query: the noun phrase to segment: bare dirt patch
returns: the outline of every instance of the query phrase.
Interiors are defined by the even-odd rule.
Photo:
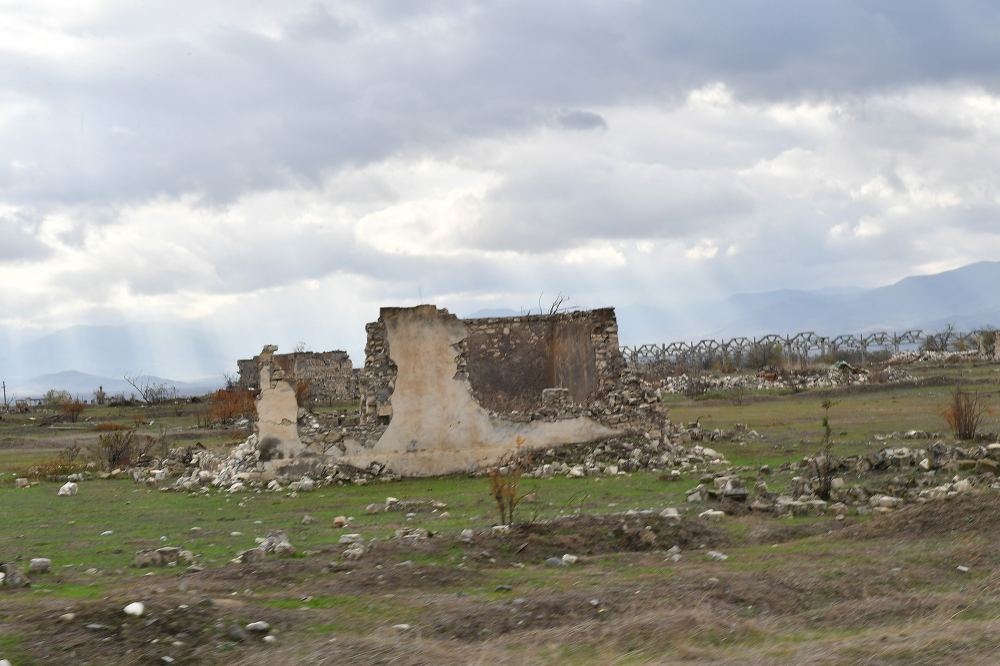
[[[499,534],[483,533],[474,540],[477,546],[495,550],[503,559],[543,559],[568,553],[576,555],[596,555],[608,553],[665,550],[675,545],[681,548],[720,546],[729,542],[728,534],[716,526],[705,521],[686,519],[670,520],[654,515],[588,515],[584,514],[546,522],[515,525],[508,532]]]
[[[964,533],[995,534],[1000,527],[1000,496],[996,493],[984,493],[957,497],[908,506],[892,513],[874,516],[870,521],[843,530],[839,534],[846,538],[865,539],[878,537],[883,538],[925,539],[929,537]]]

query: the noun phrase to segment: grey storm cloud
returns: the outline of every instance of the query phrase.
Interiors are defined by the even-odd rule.
[[[607,121],[599,114],[586,111],[569,111],[561,114],[558,118],[558,123],[564,128],[572,130],[582,130],[607,129]]]
[[[67,29],[78,38],[98,41],[98,51],[66,61],[20,53],[2,53],[0,91],[39,102],[41,108],[14,119],[0,130],[0,151],[30,166],[0,180],[0,198],[24,204],[126,201],[195,191],[209,200],[225,201],[247,191],[314,181],[327,172],[400,154],[443,150],[474,137],[500,137],[544,124],[554,111],[567,129],[599,128],[603,120],[592,111],[558,111],[615,103],[671,100],[706,82],[725,80],[740,95],[778,99],[859,94],[874,89],[942,81],[966,81],[996,89],[1000,56],[1000,8],[989,2],[715,2],[691,2],[358,3],[346,17],[332,4],[289,5],[274,17],[279,34],[263,35],[237,19],[229,21],[195,4],[174,9],[191,20],[161,28],[155,18],[143,24],[135,9],[116,4],[99,19]]]

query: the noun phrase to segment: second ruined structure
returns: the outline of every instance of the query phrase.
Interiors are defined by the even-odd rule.
[[[364,468],[376,463],[400,475],[428,475],[468,471],[490,463],[518,444],[530,450],[608,438],[632,432],[657,434],[662,421],[656,396],[642,389],[638,380],[626,367],[619,349],[617,324],[613,308],[543,315],[463,320],[430,304],[405,308],[382,308],[379,319],[367,325],[366,361],[357,382],[362,401],[357,414],[312,413],[295,401],[295,369],[288,370],[270,345],[255,360],[261,391],[258,406],[257,438],[264,467],[271,473],[293,475],[310,471],[332,462]]]
[[[286,380],[299,390],[301,394],[308,395],[309,402],[323,404],[356,400],[358,396],[357,374],[346,351],[336,350],[323,352],[295,352],[284,354],[273,354],[268,357],[273,367],[282,371]],[[260,387],[261,354],[250,359],[242,359],[237,362],[239,377],[238,385],[244,389],[256,389]]]

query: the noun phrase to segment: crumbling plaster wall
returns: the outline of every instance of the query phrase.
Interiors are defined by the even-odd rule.
[[[279,461],[292,459],[300,453],[303,448],[298,435],[298,420],[299,408],[294,388],[285,378],[284,370],[272,366],[273,356],[277,346],[267,345],[257,358],[258,362],[260,391],[257,398],[255,431],[260,445],[262,462],[273,462],[272,467],[280,466]]]
[[[468,376],[460,364],[469,329],[464,321],[431,305],[409,308],[383,308],[379,322],[384,328],[384,339],[379,348],[386,356],[380,364],[377,354],[369,358],[372,374],[380,380],[369,384],[366,406],[370,420],[388,420],[388,426],[376,442],[367,446],[349,437],[345,438],[342,461],[362,467],[374,461],[386,463],[394,472],[405,475],[428,475],[469,470],[493,461],[521,440],[526,448],[542,448],[565,443],[589,441],[614,435],[616,431],[585,415],[547,420],[514,421],[490,412],[476,401]],[[369,327],[369,333],[380,339],[380,332]]]

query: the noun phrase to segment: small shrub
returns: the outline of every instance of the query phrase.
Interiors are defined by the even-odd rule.
[[[985,329],[980,332],[981,348],[983,353],[987,356],[992,358],[996,353],[996,345],[997,331],[993,329]]]
[[[237,388],[218,390],[210,396],[208,415],[211,422],[222,423],[230,422],[243,418],[253,419],[256,414],[255,395],[250,391]]]
[[[943,411],[943,416],[957,439],[964,440],[970,440],[975,438],[983,419],[990,412],[985,398],[982,394],[965,391],[958,383],[951,397],[951,401]]]
[[[821,404],[823,411],[822,423],[823,431],[823,441],[822,448],[809,461],[816,476],[817,484],[815,491],[816,495],[827,502],[831,496],[833,478],[839,466],[839,462],[832,453],[832,428],[829,421],[829,412],[835,403],[829,400],[824,400]]]
[[[42,479],[55,479],[84,470],[86,466],[81,449],[75,442],[60,452],[57,456],[47,459],[28,468],[25,473],[29,478]]]
[[[115,430],[102,435],[99,438],[97,449],[99,460],[104,467],[108,471],[127,466],[131,464],[136,452],[134,444],[135,430]]]
[[[524,454],[521,450],[524,442],[523,438],[518,437],[516,442],[515,449],[506,453],[500,457],[494,465],[490,467],[487,473],[490,484],[490,494],[497,506],[499,525],[513,525],[515,511],[520,503],[529,494],[520,492],[520,482],[523,475],[530,467],[530,456]]]
[[[688,399],[695,399],[705,394],[709,387],[708,382],[700,371],[689,371],[688,376],[688,380],[684,386],[683,393]]]
[[[60,408],[64,417],[74,423],[77,421],[80,415],[84,410],[84,403],[77,399],[78,400],[70,400],[61,404]]]

